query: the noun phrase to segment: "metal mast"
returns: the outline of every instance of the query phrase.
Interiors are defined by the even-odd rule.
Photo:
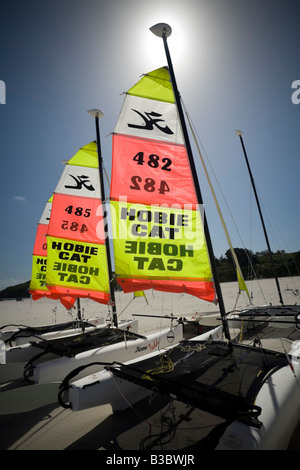
[[[99,118],[102,118],[104,114],[101,110],[97,109],[93,109],[88,111],[95,119],[96,133],[96,138],[98,158],[99,168],[100,181],[101,191],[101,200],[103,208],[104,209],[106,204],[106,199],[105,194],[103,172],[103,162],[101,150]],[[107,259],[109,277],[110,287],[110,294],[112,305],[113,323],[117,328],[118,324],[116,310],[114,287],[112,282],[113,276],[112,274],[111,259],[109,242],[108,231],[108,227],[104,226],[105,238],[105,243]],[[103,210],[103,220],[105,220],[107,216],[107,211]]]
[[[150,31],[157,36],[162,38],[163,40],[168,65],[176,103],[180,119],[186,145],[188,156],[193,177],[197,196],[198,204],[203,204],[203,202],[198,179],[190,143],[179,93],[176,82],[174,71],[168,46],[167,39],[171,34],[172,30],[170,26],[162,22],[151,27]],[[204,232],[207,244],[211,265],[219,306],[221,316],[226,339],[230,340],[230,335],[223,298],[215,262],[211,240],[207,223],[205,212],[204,213]]]
[[[277,277],[275,268],[271,249],[263,217],[255,185],[254,180],[250,166],[242,137],[242,132],[239,130],[234,131],[236,132],[237,136],[239,136],[243,151],[247,166],[251,181],[251,182],[256,200],[257,205],[261,221],[270,258],[270,260],[276,284],[277,290],[278,290],[279,298],[280,303],[283,305],[283,301],[279,283],[278,277]]]

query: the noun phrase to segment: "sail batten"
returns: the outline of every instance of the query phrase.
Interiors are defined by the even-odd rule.
[[[199,206],[183,133],[176,104],[168,68],[163,67],[147,74],[127,92],[118,121],[113,134],[113,154],[111,187],[110,191],[112,222],[114,237],[115,268],[117,281],[125,292],[150,289],[173,292],[185,292],[214,303],[216,298],[209,257],[204,233],[202,207]]]

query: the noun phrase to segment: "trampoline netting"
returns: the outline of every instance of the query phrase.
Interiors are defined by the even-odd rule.
[[[226,419],[241,419],[252,420],[254,425],[259,425],[257,418],[261,412],[260,408],[254,404],[257,394],[268,374],[272,371],[287,365],[287,359],[285,354],[237,344],[230,344],[218,342],[205,343],[197,341],[184,341],[175,347],[162,354],[127,365],[118,363],[114,364],[108,368],[115,375],[188,404]]]

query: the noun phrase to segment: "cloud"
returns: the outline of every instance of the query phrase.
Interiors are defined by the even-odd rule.
[[[16,195],[12,197],[14,198],[13,199],[17,201],[21,201],[23,203],[27,203],[27,201],[26,197],[22,196],[18,196]]]

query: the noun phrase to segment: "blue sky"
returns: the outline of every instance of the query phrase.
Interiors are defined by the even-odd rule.
[[[158,22],[167,22],[174,28],[169,44],[179,89],[238,228],[239,235],[217,187],[216,190],[234,246],[241,247],[240,234],[245,246],[255,252],[267,249],[254,202],[250,195],[250,184],[241,147],[234,130],[241,129],[257,187],[276,235],[270,229],[270,239],[273,250],[300,251],[299,185],[300,165],[300,105],[292,103],[292,82],[300,80],[299,57],[300,30],[299,26],[300,0],[169,0],[29,0],[2,0],[0,14],[0,79],[6,84],[6,104],[0,104],[1,180],[0,289],[31,279],[31,258],[37,224],[46,202],[56,185],[63,168],[62,161],[71,158],[79,148],[95,138],[94,122],[86,111],[99,106],[105,113],[101,125],[102,148],[106,169],[110,172],[111,138],[123,101],[121,94],[137,82],[142,74],[167,64],[161,41],[150,33],[149,27]],[[217,258],[228,249],[214,205],[197,156],[195,156],[215,254]]]

